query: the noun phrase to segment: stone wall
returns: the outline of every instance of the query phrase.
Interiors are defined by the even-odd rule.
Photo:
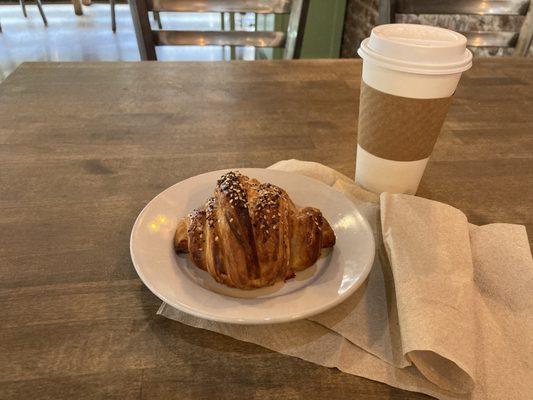
[[[523,16],[475,16],[453,15],[415,15],[407,14],[397,16],[397,22],[410,23],[418,23],[443,27],[458,31],[519,31],[521,25],[524,18]],[[372,27],[376,25],[378,20],[378,0],[348,0],[347,4],[341,52],[341,56],[345,58],[356,57],[356,51],[361,41],[369,35]],[[513,50],[508,48],[471,48],[475,56],[492,56],[511,55]],[[533,48],[530,48],[528,56],[533,57]]]
[[[356,57],[356,51],[359,46],[361,41],[369,35],[372,27],[376,25],[378,20],[378,0],[347,0],[345,20],[341,52],[341,57],[346,58]]]

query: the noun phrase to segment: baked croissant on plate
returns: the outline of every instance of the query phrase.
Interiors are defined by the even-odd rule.
[[[309,207],[297,208],[283,189],[268,183],[262,183],[233,171],[225,174],[217,182],[213,197],[209,198],[204,207],[195,210],[179,222],[176,232],[174,245],[177,253],[189,253],[194,265],[208,272],[217,282],[241,289],[253,289],[272,285],[276,282],[294,277],[294,272],[302,270],[314,264],[320,256],[321,249],[335,246],[335,235],[329,224],[318,209]]]

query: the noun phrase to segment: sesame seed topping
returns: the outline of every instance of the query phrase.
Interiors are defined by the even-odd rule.
[[[238,209],[241,208],[246,208],[247,196],[246,191],[243,186],[243,181],[246,181],[248,179],[236,171],[230,171],[222,176],[217,182],[218,189],[222,194],[226,196],[232,206]]]

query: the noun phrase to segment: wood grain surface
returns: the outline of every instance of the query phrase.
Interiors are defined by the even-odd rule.
[[[209,63],[23,63],[0,87],[0,399],[40,398],[195,399],[324,399],[411,399],[428,398],[276,353],[214,333],[192,328],[154,315],[160,303],[139,281],[129,258],[129,232],[138,213],[161,190],[185,178],[211,170],[242,166],[263,168],[281,159],[296,158],[321,162],[353,177],[357,111],[361,66],[358,60]],[[527,225],[530,241],[533,237],[533,61],[524,59],[475,59],[475,65],[462,79],[418,194],[462,208],[472,223],[510,222]]]

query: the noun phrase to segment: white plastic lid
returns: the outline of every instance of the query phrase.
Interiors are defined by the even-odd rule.
[[[466,47],[466,39],[463,35],[447,29],[424,25],[408,24],[387,24],[373,28],[370,37],[365,39],[358,50],[358,54],[363,58],[386,68],[406,72],[425,74],[450,74],[462,72],[470,68],[472,64],[472,54]]]

